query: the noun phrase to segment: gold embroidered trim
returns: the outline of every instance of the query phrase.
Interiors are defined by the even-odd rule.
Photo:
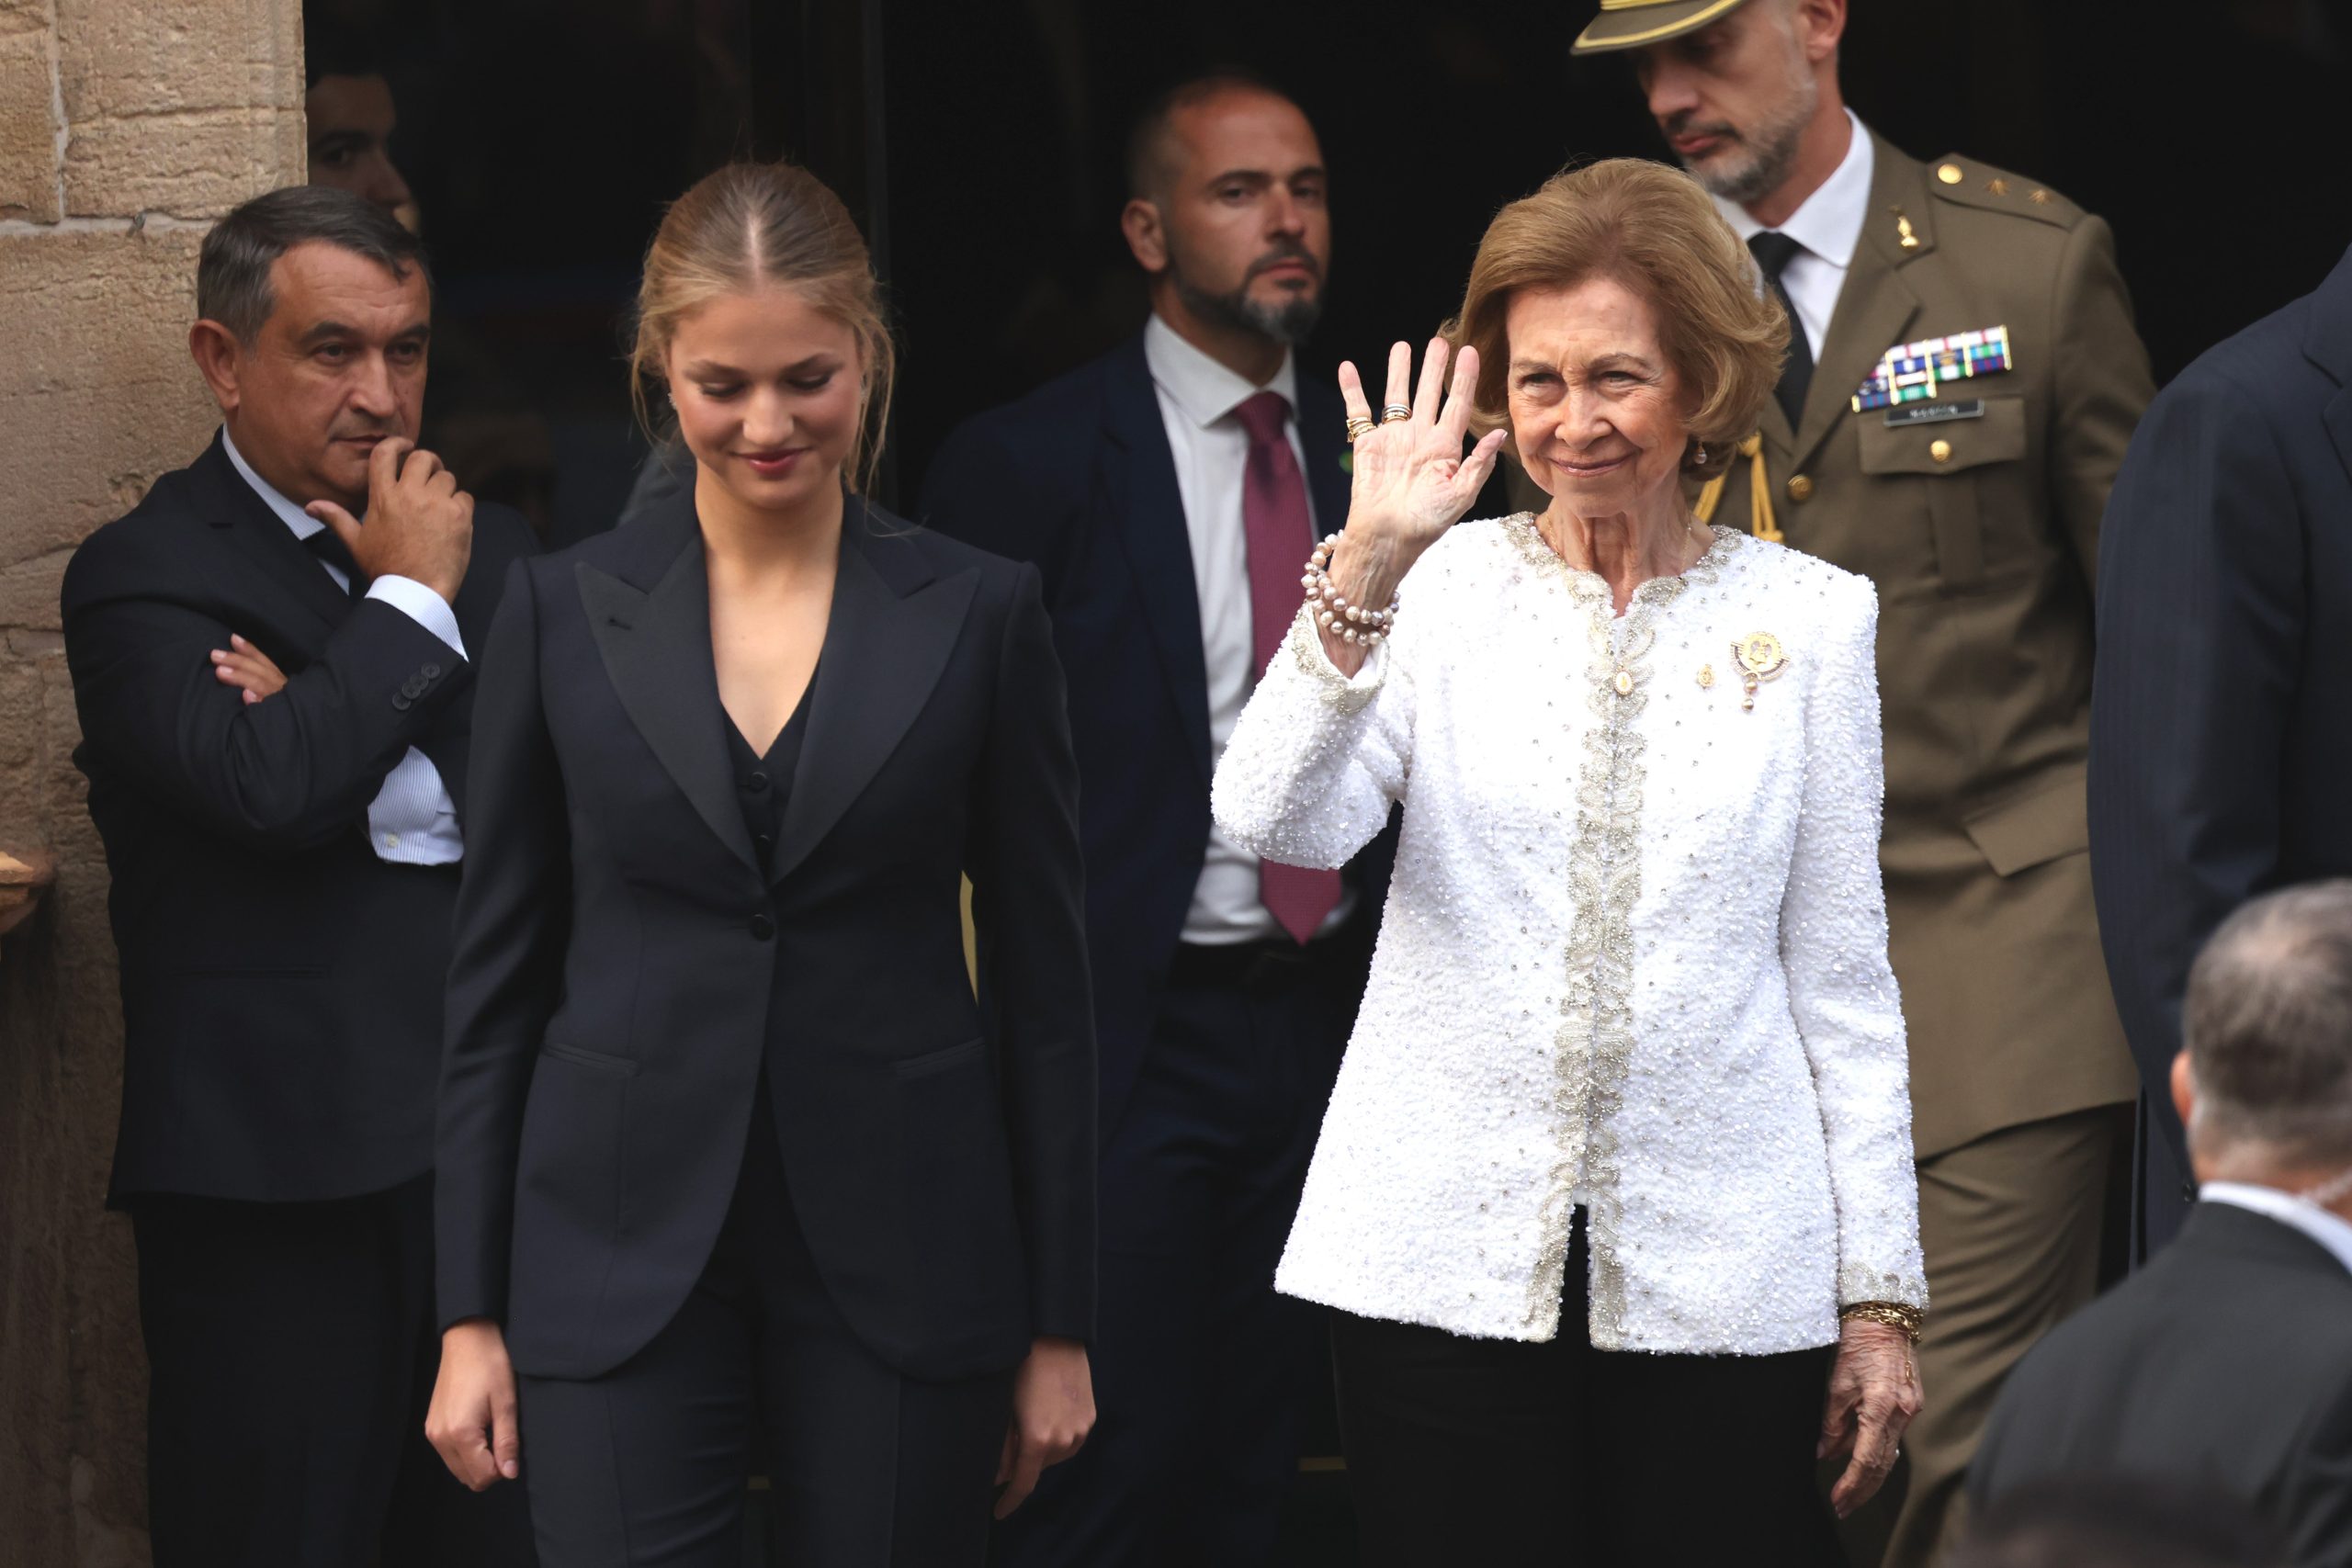
[[[1640,895],[1639,828],[1646,742],[1634,725],[1647,702],[1648,655],[1656,638],[1656,615],[1691,587],[1711,584],[1743,536],[1719,525],[1708,552],[1682,575],[1649,580],[1635,590],[1623,617],[1616,617],[1604,579],[1569,566],[1544,543],[1530,513],[1507,520],[1521,550],[1566,573],[1576,606],[1585,616],[1589,650],[1588,702],[1599,721],[1585,736],[1587,756],[1577,780],[1576,832],[1568,854],[1574,911],[1565,954],[1566,986],[1555,1037],[1554,1104],[1561,1140],[1542,1215],[1542,1250],[1531,1284],[1530,1322],[1556,1325],[1577,1188],[1580,1178],[1587,1201],[1592,1264],[1589,1303],[1590,1341],[1603,1349],[1623,1345],[1625,1292],[1622,1267],[1618,1147],[1614,1124],[1634,1043],[1633,909]]]
[[[1373,700],[1385,682],[1385,671],[1368,683],[1360,684],[1337,670],[1329,658],[1308,607],[1303,604],[1285,640],[1294,658],[1314,682],[1317,697],[1344,716],[1358,713]],[[1367,658],[1365,668],[1369,669],[1379,650],[1376,647]]]

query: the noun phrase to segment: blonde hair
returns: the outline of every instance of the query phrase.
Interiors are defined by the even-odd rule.
[[[1705,463],[1684,462],[1687,470],[1710,476],[1728,468],[1738,443],[1753,433],[1780,374],[1792,329],[1777,300],[1762,293],[1753,259],[1694,179],[1680,172],[1645,159],[1612,159],[1563,171],[1498,213],[1479,244],[1459,313],[1442,330],[1453,344],[1477,346],[1481,361],[1472,423],[1481,434],[1508,424],[1508,310],[1516,291],[1566,289],[1595,278],[1610,278],[1645,299],[1653,310],[1662,346],[1686,400],[1688,429],[1705,450]]]
[[[777,284],[792,288],[820,313],[852,332],[863,361],[863,407],[843,468],[854,491],[869,487],[879,458],[894,381],[895,350],[866,245],[840,197],[808,171],[786,162],[729,164],[698,181],[668,209],[645,254],[630,355],[632,400],[640,423],[653,434],[648,389],[666,382],[668,353],[682,318],[718,297]]]

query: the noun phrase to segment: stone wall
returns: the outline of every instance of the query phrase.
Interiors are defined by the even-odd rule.
[[[106,872],[70,757],[77,734],[57,614],[58,583],[74,545],[200,450],[216,417],[186,352],[197,250],[207,223],[243,198],[303,176],[300,0],[0,0],[0,853],[55,856],[58,878],[43,908],[0,947],[0,1559],[14,1568],[112,1568],[148,1562],[143,1487],[143,1382],[128,1224],[102,1210],[119,1083],[120,1019],[105,910]]]

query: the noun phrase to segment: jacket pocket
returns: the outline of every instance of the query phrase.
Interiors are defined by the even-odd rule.
[[[1984,488],[1990,468],[2024,459],[2030,447],[2025,398],[2012,395],[1981,397],[1982,417],[1890,426],[1875,416],[1864,416],[1858,427],[1860,468],[1867,476],[1916,478],[1927,480],[1925,498],[1939,580],[1950,589],[1979,586],[1984,576]]]
[[[639,1063],[633,1059],[555,1042],[548,1042],[542,1045],[540,1055],[581,1067],[632,1077],[639,1070]]]
[[[1996,874],[2006,877],[2088,848],[2086,763],[2073,763],[2051,772],[2026,790],[1965,816],[1962,825]]]
[[[978,1038],[920,1055],[892,1062],[892,1072],[899,1081],[904,1082],[951,1071],[978,1057],[985,1047],[985,1038]]]

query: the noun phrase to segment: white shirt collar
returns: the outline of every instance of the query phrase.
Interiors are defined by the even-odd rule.
[[[1221,364],[1181,336],[1155,313],[1145,328],[1145,355],[1154,382],[1194,425],[1205,427],[1231,414],[1239,404],[1261,390],[1272,389],[1283,395],[1295,418],[1298,408],[1295,356],[1287,349],[1276,373],[1261,389]]]
[[[2352,1224],[2325,1209],[2278,1189],[2240,1182],[2214,1181],[2202,1184],[2198,1194],[2201,1201],[2223,1203],[2261,1213],[2304,1234],[2333,1254],[2348,1271],[2352,1271]]]
[[[1870,192],[1874,176],[1875,153],[1871,135],[1850,109],[1846,110],[1852,132],[1847,152],[1833,174],[1778,229],[1815,256],[1841,269],[1848,267],[1868,215]],[[1743,243],[1765,229],[1745,209],[1722,197],[1714,197],[1715,205]]]
[[[227,457],[237,472],[294,534],[298,539],[306,539],[325,527],[325,524],[311,516],[261,477],[241,455],[224,425],[220,434]]]

